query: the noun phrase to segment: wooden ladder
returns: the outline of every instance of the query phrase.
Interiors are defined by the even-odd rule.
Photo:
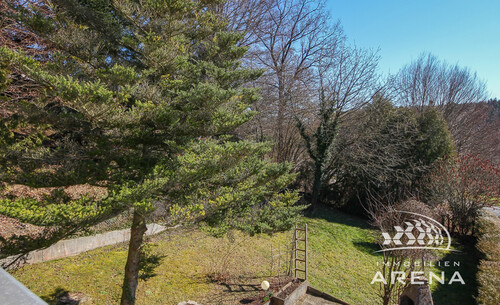
[[[293,247],[293,257],[294,265],[293,263],[294,277],[298,278],[297,274],[298,272],[303,274],[303,277],[300,278],[307,281],[307,256],[308,258],[307,252],[308,240],[307,223],[304,228],[300,228],[295,225]]]

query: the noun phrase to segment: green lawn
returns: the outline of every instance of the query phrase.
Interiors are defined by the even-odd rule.
[[[191,299],[203,304],[239,304],[243,298],[257,294],[260,282],[269,277],[271,268],[271,246],[276,251],[280,244],[284,252],[284,247],[290,240],[292,232],[276,234],[272,236],[262,235],[251,237],[236,233],[230,238],[216,239],[197,229],[182,229],[163,233],[155,237],[150,251],[152,262],[142,275],[138,290],[138,304],[176,304],[181,301]],[[373,254],[379,233],[368,226],[365,221],[340,212],[321,210],[317,218],[303,218],[309,227],[309,279],[312,285],[352,304],[373,305],[380,303],[376,294],[379,286],[369,284],[378,268],[376,264],[382,256]],[[88,252],[77,256],[29,266],[17,270],[11,273],[29,288],[49,302],[60,291],[81,292],[87,296],[86,304],[116,304],[119,300],[121,283],[126,255],[126,245],[117,245]],[[471,292],[456,285],[452,287],[435,287],[437,300],[436,305],[473,304],[460,302],[471,299]],[[280,264],[285,265],[287,259],[284,254]],[[214,270],[219,272],[219,278],[212,277]],[[461,268],[471,268],[466,263]],[[465,274],[473,278],[475,274]],[[274,258],[275,267],[278,261]]]

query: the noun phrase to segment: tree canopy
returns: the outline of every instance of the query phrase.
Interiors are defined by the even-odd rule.
[[[56,191],[41,200],[30,198],[5,198],[0,201],[0,213],[41,226],[54,226],[49,235],[24,244],[23,252],[39,247],[42,240],[50,243],[77,230],[129,209],[134,213],[130,246],[125,275],[122,304],[134,303],[140,250],[148,216],[153,210],[162,208],[161,220],[166,223],[203,222],[215,233],[222,233],[231,228],[238,228],[254,233],[289,228],[301,207],[295,205],[297,193],[285,191],[293,179],[290,163],[272,164],[263,156],[270,151],[270,144],[239,140],[233,133],[234,129],[250,119],[255,113],[249,109],[259,98],[257,89],[243,86],[261,75],[262,71],[243,68],[239,61],[248,49],[237,45],[243,34],[227,31],[225,23],[214,10],[220,1],[34,1],[27,5],[11,0],[11,15],[25,29],[41,38],[50,51],[47,57],[38,58],[9,47],[0,47],[3,75],[9,74],[10,86],[20,78],[40,87],[38,95],[29,99],[15,100],[4,94],[5,116],[2,121],[0,160],[2,179],[7,185],[21,184],[36,188],[47,187],[61,189],[70,185],[84,185],[106,189],[105,195],[99,197],[83,196],[72,198]],[[11,242],[4,241],[3,245],[13,246]]]

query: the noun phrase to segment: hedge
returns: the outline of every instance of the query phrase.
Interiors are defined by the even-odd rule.
[[[483,259],[480,260],[479,268],[477,278],[479,286],[477,299],[478,303],[483,305],[500,304],[500,218],[490,212],[484,212],[479,219],[478,224],[478,239],[477,248],[483,255]]]

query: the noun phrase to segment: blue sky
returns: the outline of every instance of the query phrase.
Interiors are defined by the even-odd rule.
[[[423,52],[429,52],[450,63],[467,67],[476,72],[480,78],[486,81],[491,96],[500,98],[500,0],[336,0],[327,0],[326,5],[334,19],[339,19],[349,40],[359,46],[376,49],[380,48],[380,70],[385,73],[389,72],[395,73],[405,64],[410,62]]]

